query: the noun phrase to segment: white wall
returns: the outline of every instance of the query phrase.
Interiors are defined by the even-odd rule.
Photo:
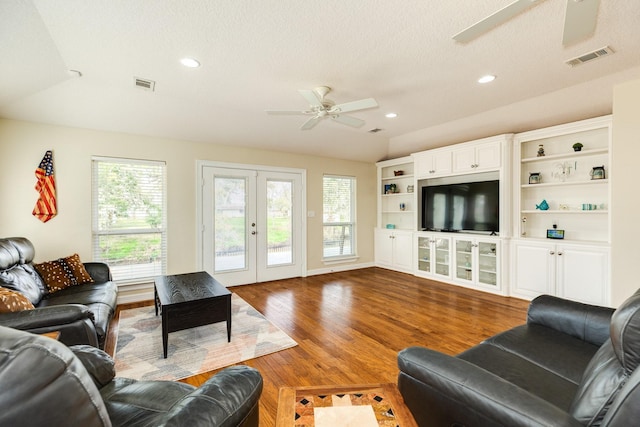
[[[322,261],[322,177],[324,173],[353,176],[357,177],[357,245],[360,265],[371,265],[373,261],[373,230],[376,220],[376,169],[375,164],[244,148],[218,144],[207,144],[32,123],[0,119],[0,237],[26,236],[35,244],[37,262],[58,258],[77,252],[83,260],[91,260],[91,157],[95,155],[166,161],[168,182],[168,273],[173,274],[192,271],[196,268],[196,160],[205,160],[307,169],[307,209],[315,212],[317,216],[308,219],[307,248],[307,267],[311,272],[329,268]],[[42,223],[31,215],[37,197],[34,172],[45,152],[53,149],[58,201],[58,215],[47,223]],[[337,270],[344,265],[330,266]]]
[[[640,80],[634,80],[615,86],[613,96],[613,146],[610,176],[612,183],[612,266],[612,305],[617,306],[640,287],[640,193],[638,186],[640,167]]]

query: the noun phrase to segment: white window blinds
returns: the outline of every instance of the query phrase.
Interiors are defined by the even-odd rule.
[[[354,256],[355,254],[355,178],[350,177],[325,175],[323,178],[323,257],[328,258]]]
[[[120,283],[128,283],[148,281],[155,276],[166,273],[166,166],[164,162],[113,158],[93,158],[92,163],[93,178],[92,183],[93,256],[94,260],[107,263],[110,267],[114,280]]]

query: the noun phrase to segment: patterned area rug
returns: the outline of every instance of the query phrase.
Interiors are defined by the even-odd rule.
[[[236,294],[232,294],[232,319],[231,342],[227,342],[226,321],[176,332],[168,333],[168,359],[163,359],[161,317],[156,315],[154,306],[125,310],[120,313],[118,335],[115,353],[116,372],[118,376],[144,380],[176,380],[220,368],[296,346],[296,342]]]

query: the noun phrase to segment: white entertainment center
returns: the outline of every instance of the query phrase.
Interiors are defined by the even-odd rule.
[[[458,144],[412,154],[406,157],[378,162],[378,219],[375,234],[375,259],[378,266],[492,293],[530,299],[541,294],[551,294],[588,303],[610,305],[609,273],[610,241],[610,175],[611,115],[517,134],[507,134]],[[477,231],[428,231],[423,229],[422,187],[478,182],[499,179],[499,232]],[[581,151],[574,151],[573,144],[582,143]]]

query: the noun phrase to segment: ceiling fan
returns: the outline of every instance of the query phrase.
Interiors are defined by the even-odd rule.
[[[583,39],[593,34],[596,24],[599,4],[599,0],[567,0],[563,38],[563,45],[567,46]],[[464,30],[453,36],[453,39],[461,43],[469,42],[484,33],[504,23],[529,8],[540,3],[545,0],[516,0],[484,19],[472,25]]]
[[[329,117],[336,122],[353,127],[358,128],[364,125],[366,121],[342,114],[367,109],[379,106],[374,98],[370,98],[339,104],[335,104],[335,102],[324,97],[332,90],[326,86],[321,86],[311,90],[302,89],[298,92],[306,99],[309,104],[309,109],[294,111],[266,110],[267,114],[276,115],[308,115],[312,116],[301,126],[300,130],[309,130],[316,126],[322,120]]]

